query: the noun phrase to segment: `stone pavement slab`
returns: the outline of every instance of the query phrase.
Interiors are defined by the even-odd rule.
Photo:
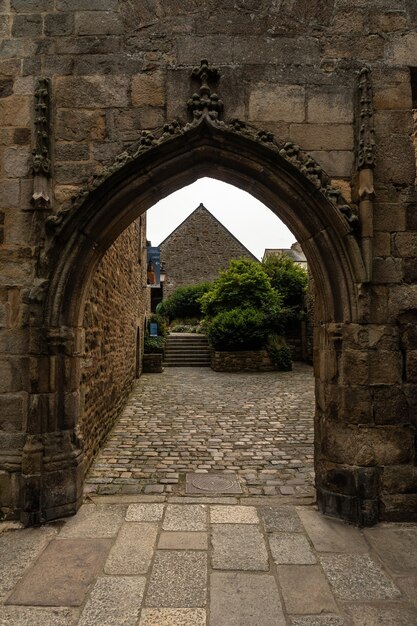
[[[288,532],[303,532],[303,526],[297,513],[292,506],[260,506],[259,509],[260,516],[264,523],[267,532],[275,532],[279,531]]]
[[[60,538],[81,537],[79,538],[116,537],[123,521],[125,515],[126,507],[122,505],[116,505],[104,506],[100,504],[84,504],[75,516],[66,519],[65,524],[59,535]]]
[[[364,601],[384,599],[394,599],[400,597],[400,592],[394,583],[375,561],[369,555],[341,554],[333,554],[331,555],[320,555],[320,560],[323,568],[331,584],[336,596],[340,599],[346,601],[354,601],[352,600]]]
[[[254,525],[232,524],[214,524],[212,530],[212,543],[213,547],[212,560],[212,567],[215,569],[228,570],[253,570],[266,571],[269,569],[268,558],[265,541],[258,527]]]
[[[6,604],[10,604],[42,606],[78,606],[83,603],[89,586],[95,579],[106,558],[111,545],[109,539],[57,539],[50,543],[18,584]]]
[[[105,565],[104,570],[106,574],[126,575],[133,576],[131,575],[145,574],[148,570],[153,556],[158,530],[158,525],[154,523],[146,523],[126,522],[122,527],[115,543],[111,550]]]
[[[291,626],[347,626],[345,621],[342,617],[335,615],[313,615],[309,616],[292,617],[291,621]]]
[[[208,546],[208,534],[205,532],[167,532],[163,531],[160,536],[158,545],[158,549],[185,550],[207,550]]]
[[[363,605],[355,606],[345,608],[353,626],[413,626],[417,623],[415,611],[408,608],[399,606],[393,607],[379,607]]]
[[[308,541],[305,536],[299,533],[276,533],[268,535],[268,540],[273,559],[276,564],[315,564],[317,560],[310,547]]]
[[[125,519],[129,522],[152,522],[161,520],[164,512],[165,505],[160,503],[151,503],[147,504],[132,504],[128,507]]]
[[[166,531],[203,531],[207,530],[207,516],[208,510],[207,506],[198,504],[194,505],[186,505],[168,504],[166,510],[162,528]]]
[[[365,530],[365,535],[386,566],[394,572],[405,573],[409,571],[417,573],[417,528],[410,528],[406,526],[395,528],[384,526]]]
[[[278,578],[280,583],[287,612],[290,614],[304,614],[337,613],[337,607],[329,585],[321,569],[318,565],[282,565],[278,567]]]
[[[339,520],[329,518],[322,516],[316,509],[305,507],[298,507],[297,510],[304,526],[316,550],[320,552],[330,552],[365,553],[370,550],[360,530]]]
[[[144,592],[146,579],[142,577],[110,576],[98,578],[90,597],[81,615],[78,626],[136,626]]]
[[[320,517],[315,509],[281,504],[280,498],[255,498],[247,505],[226,505],[202,503],[196,498],[170,503],[158,501],[137,502],[134,494],[131,503],[125,497],[120,510],[116,501],[90,504],[72,519],[33,529],[7,530],[0,534],[0,579],[4,592],[0,599],[0,626],[230,626],[270,626],[277,623],[288,626],[413,626],[417,623],[417,573],[413,566],[415,524],[384,524],[372,529],[360,530]],[[109,523],[103,522],[105,537],[90,537],[109,508]],[[164,530],[163,525],[198,527],[203,521],[205,530]],[[230,523],[238,518],[241,523]]]
[[[0,599],[10,592],[21,577],[26,569],[34,560],[51,540],[56,536],[57,532],[54,527],[42,527],[38,529],[33,528],[27,529],[16,530],[5,532],[0,535]]]
[[[204,609],[178,608],[152,609],[146,608],[142,610],[139,626],[206,626],[206,612]]]
[[[216,523],[249,524],[259,524],[259,519],[255,507],[249,506],[242,506],[237,505],[233,506],[210,506],[210,520],[212,524]]]
[[[210,626],[251,626],[262,623],[262,626],[285,626],[286,622],[282,609],[277,586],[273,576],[264,574],[259,575],[250,573],[234,572],[226,573],[219,572],[211,574],[210,590]]]
[[[207,556],[205,552],[170,551],[157,551],[153,565],[149,585],[145,601],[146,607],[175,607],[179,608],[198,607],[205,607],[207,602]]]
[[[0,626],[76,626],[78,622],[79,612],[73,609],[56,607],[41,608],[39,607],[13,606],[0,606]]]

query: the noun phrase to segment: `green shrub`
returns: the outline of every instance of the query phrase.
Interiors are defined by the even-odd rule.
[[[249,308],[264,309],[274,306],[278,308],[282,302],[278,293],[272,288],[270,279],[259,262],[246,259],[232,260],[229,267],[221,272],[218,279],[213,282],[211,287],[201,298],[201,307],[204,314],[210,318],[223,311],[238,308]]]
[[[166,338],[161,336],[155,337],[150,337],[147,332],[144,339],[144,353],[163,353],[166,341]]]
[[[290,258],[282,253],[275,256],[270,256],[262,262],[262,267],[269,277],[273,288],[282,295],[283,306],[288,307],[302,307],[304,303],[304,296],[308,283],[308,275],[306,271]]]
[[[220,351],[233,351],[256,350],[260,349],[265,343],[267,332],[264,322],[264,316],[262,312],[252,308],[237,308],[227,311],[221,311],[212,319],[208,329],[208,339],[213,348]]]
[[[194,318],[201,319],[202,313],[200,299],[207,290],[211,287],[211,283],[204,282],[196,285],[180,287],[176,289],[170,297],[162,301],[157,307],[157,313],[167,318],[170,322],[175,319]]]
[[[269,335],[266,347],[268,353],[271,361],[277,370],[286,371],[292,370],[292,364],[291,351],[284,338],[277,335]]]

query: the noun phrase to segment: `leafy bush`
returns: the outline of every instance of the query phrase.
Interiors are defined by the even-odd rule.
[[[282,302],[278,293],[272,289],[270,279],[259,262],[246,259],[232,260],[229,267],[221,272],[218,279],[213,282],[211,288],[201,297],[201,306],[203,313],[210,318],[222,311],[238,308],[253,308],[262,309],[274,306],[278,308]]]
[[[266,347],[268,353],[271,361],[277,370],[286,371],[292,370],[292,364],[291,351],[284,339],[284,338],[277,335],[269,335]]]
[[[264,316],[262,312],[253,308],[237,308],[227,311],[221,311],[212,319],[208,329],[208,336],[210,344],[217,350],[222,351],[232,351],[255,350],[262,348],[266,340],[267,330],[264,323]]]
[[[290,258],[282,253],[275,256],[271,256],[264,260],[262,264],[264,270],[270,279],[272,287],[282,296],[282,302],[284,307],[302,307],[304,302],[304,296],[308,282],[308,275],[306,271]]]
[[[166,341],[166,338],[161,336],[155,337],[150,337],[147,332],[144,339],[144,353],[163,353]]]
[[[157,307],[157,313],[167,318],[170,322],[175,319],[194,318],[201,319],[202,313],[200,299],[203,295],[211,286],[211,282],[204,282],[196,285],[186,286],[177,288],[171,296],[160,303]]]
[[[183,324],[176,323],[172,324],[170,328],[170,332],[177,333],[201,333],[202,329],[200,324]]]

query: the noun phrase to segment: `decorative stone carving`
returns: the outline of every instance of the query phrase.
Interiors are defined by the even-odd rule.
[[[376,148],[374,132],[373,109],[373,96],[371,78],[371,72],[369,68],[365,67],[360,71],[359,78],[359,114],[360,118],[359,129],[359,136],[357,160],[357,164],[358,170],[366,168],[374,168],[376,161]]]
[[[359,96],[359,122],[357,164],[358,173],[357,182],[357,194],[359,201],[359,212],[361,227],[362,251],[368,282],[371,278],[372,274],[373,248],[372,244],[373,234],[373,199],[375,195],[373,171],[376,163],[376,148],[374,132],[373,107],[373,97],[370,68],[365,67],[360,71],[358,84]]]
[[[315,160],[298,146],[290,142],[279,143],[271,132],[254,127],[239,119],[232,119],[226,122],[219,120],[223,109],[223,103],[217,94],[211,92],[209,84],[219,80],[219,70],[203,59],[199,67],[194,67],[191,77],[201,81],[200,94],[194,93],[187,102],[187,107],[193,117],[192,121],[184,125],[181,121],[175,120],[152,132],[142,131],[141,137],[99,173],[90,178],[77,194],[57,213],[48,217],[46,224],[47,233],[53,235],[61,226],[72,210],[78,208],[90,193],[104,182],[109,177],[128,163],[135,160],[142,154],[172,140],[180,134],[185,134],[204,124],[226,134],[232,133],[244,136],[263,145],[290,163],[322,193],[340,212],[353,230],[357,231],[358,217],[353,207],[346,203],[341,193],[331,186],[329,177]]]
[[[192,73],[192,77],[200,81],[201,85],[199,89],[199,94],[195,92],[187,102],[188,109],[192,114],[193,118],[197,120],[203,115],[207,115],[214,120],[218,120],[223,110],[223,102],[216,93],[212,93],[208,82],[218,82],[220,75],[219,70],[215,67],[209,65],[207,60],[202,60],[200,66],[193,69]]]
[[[35,94],[35,117],[34,121],[35,129],[34,147],[32,153],[32,168],[34,176],[34,188],[32,198],[33,205],[38,209],[45,209],[50,207],[50,201],[49,180],[51,172],[50,149],[50,80],[47,78],[39,78],[36,85]]]

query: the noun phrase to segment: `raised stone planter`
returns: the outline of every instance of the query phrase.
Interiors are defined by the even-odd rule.
[[[235,351],[237,352],[215,351],[211,351],[211,368],[215,371],[235,372],[236,371],[273,371],[276,369],[272,363],[266,350],[260,350],[258,351]]]
[[[163,357],[163,353],[145,353],[143,356],[143,373],[161,373],[163,370],[162,363]]]

